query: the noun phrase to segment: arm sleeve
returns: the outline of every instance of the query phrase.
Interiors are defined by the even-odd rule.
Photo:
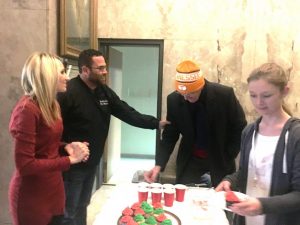
[[[272,213],[276,214],[279,213],[286,213],[293,212],[298,210],[300,205],[300,142],[299,135],[300,133],[298,128],[298,132],[290,135],[290,136],[294,136],[293,139],[293,143],[290,147],[294,153],[292,156],[292,161],[287,161],[291,169],[290,174],[291,172],[289,188],[290,186],[290,191],[284,194],[279,194],[266,198],[259,198],[260,201],[263,207],[263,210],[265,214]]]
[[[161,171],[164,171],[166,165],[173,151],[178,140],[179,139],[180,133],[177,127],[175,117],[174,119],[173,112],[177,113],[172,108],[170,101],[170,97],[168,95],[167,102],[167,120],[171,122],[171,124],[165,126],[164,130],[163,130],[161,139],[159,145],[158,149],[157,149],[155,158],[156,164],[157,165],[161,166]]]
[[[242,131],[245,127],[247,123],[243,109],[235,95],[233,89],[231,89],[230,94],[228,99],[229,99],[228,107],[229,113],[228,112],[229,118],[230,128],[230,132],[227,132],[227,141],[228,139],[227,151],[229,154],[230,159],[235,159],[237,156],[240,150],[241,136]]]
[[[19,172],[23,175],[38,174],[42,172],[59,171],[67,170],[70,165],[70,161],[68,157],[62,157],[50,159],[44,158],[36,158],[36,154],[35,154],[38,150],[36,144],[36,138],[38,130],[38,126],[40,118],[38,114],[33,111],[35,110],[27,107],[20,107],[13,113],[10,125],[10,132],[14,138],[15,160],[16,167]]]
[[[158,129],[159,127],[159,120],[153,116],[149,115],[142,114],[137,111],[119,98],[114,91],[107,87],[106,86],[107,89],[109,100],[112,105],[112,114],[116,117],[125,122],[133,126],[148,129]]]

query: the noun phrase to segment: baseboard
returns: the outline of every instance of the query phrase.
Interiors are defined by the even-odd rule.
[[[121,156],[121,158],[127,158],[142,159],[155,159],[155,156],[154,155],[140,154],[134,154],[122,153]]]

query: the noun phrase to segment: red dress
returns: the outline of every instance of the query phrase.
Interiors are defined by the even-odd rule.
[[[61,172],[68,169],[70,165],[69,157],[60,157],[59,153],[60,141],[63,128],[62,121],[59,120],[49,127],[45,122],[43,118],[40,110],[36,103],[27,96],[23,96],[17,104],[12,112],[9,129],[14,139],[14,145],[16,170],[11,180],[9,191],[10,210],[12,215],[14,225],[47,225],[51,220],[54,215],[62,215],[64,211],[65,196],[62,176]]]

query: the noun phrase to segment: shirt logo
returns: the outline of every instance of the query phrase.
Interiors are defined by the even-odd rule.
[[[99,102],[101,106],[108,105],[109,104],[108,100],[99,100]]]

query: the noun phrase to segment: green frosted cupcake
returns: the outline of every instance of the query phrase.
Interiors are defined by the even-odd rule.
[[[135,221],[140,224],[141,223],[145,222],[145,218],[140,214],[136,214],[138,215],[134,216],[134,221]]]
[[[169,219],[167,219],[163,221],[159,224],[162,225],[172,225],[172,221]]]
[[[142,202],[140,207],[143,208],[148,207],[152,207],[148,202],[144,201]]]
[[[155,215],[159,215],[165,212],[164,211],[162,208],[156,208],[155,210],[154,208],[153,214]]]
[[[157,225],[157,222],[154,216],[151,216],[147,218],[145,222],[147,223],[145,224],[152,225]]]
[[[141,206],[141,207],[144,211],[146,214],[151,214],[153,211],[153,207],[149,204],[147,202],[143,202]]]

